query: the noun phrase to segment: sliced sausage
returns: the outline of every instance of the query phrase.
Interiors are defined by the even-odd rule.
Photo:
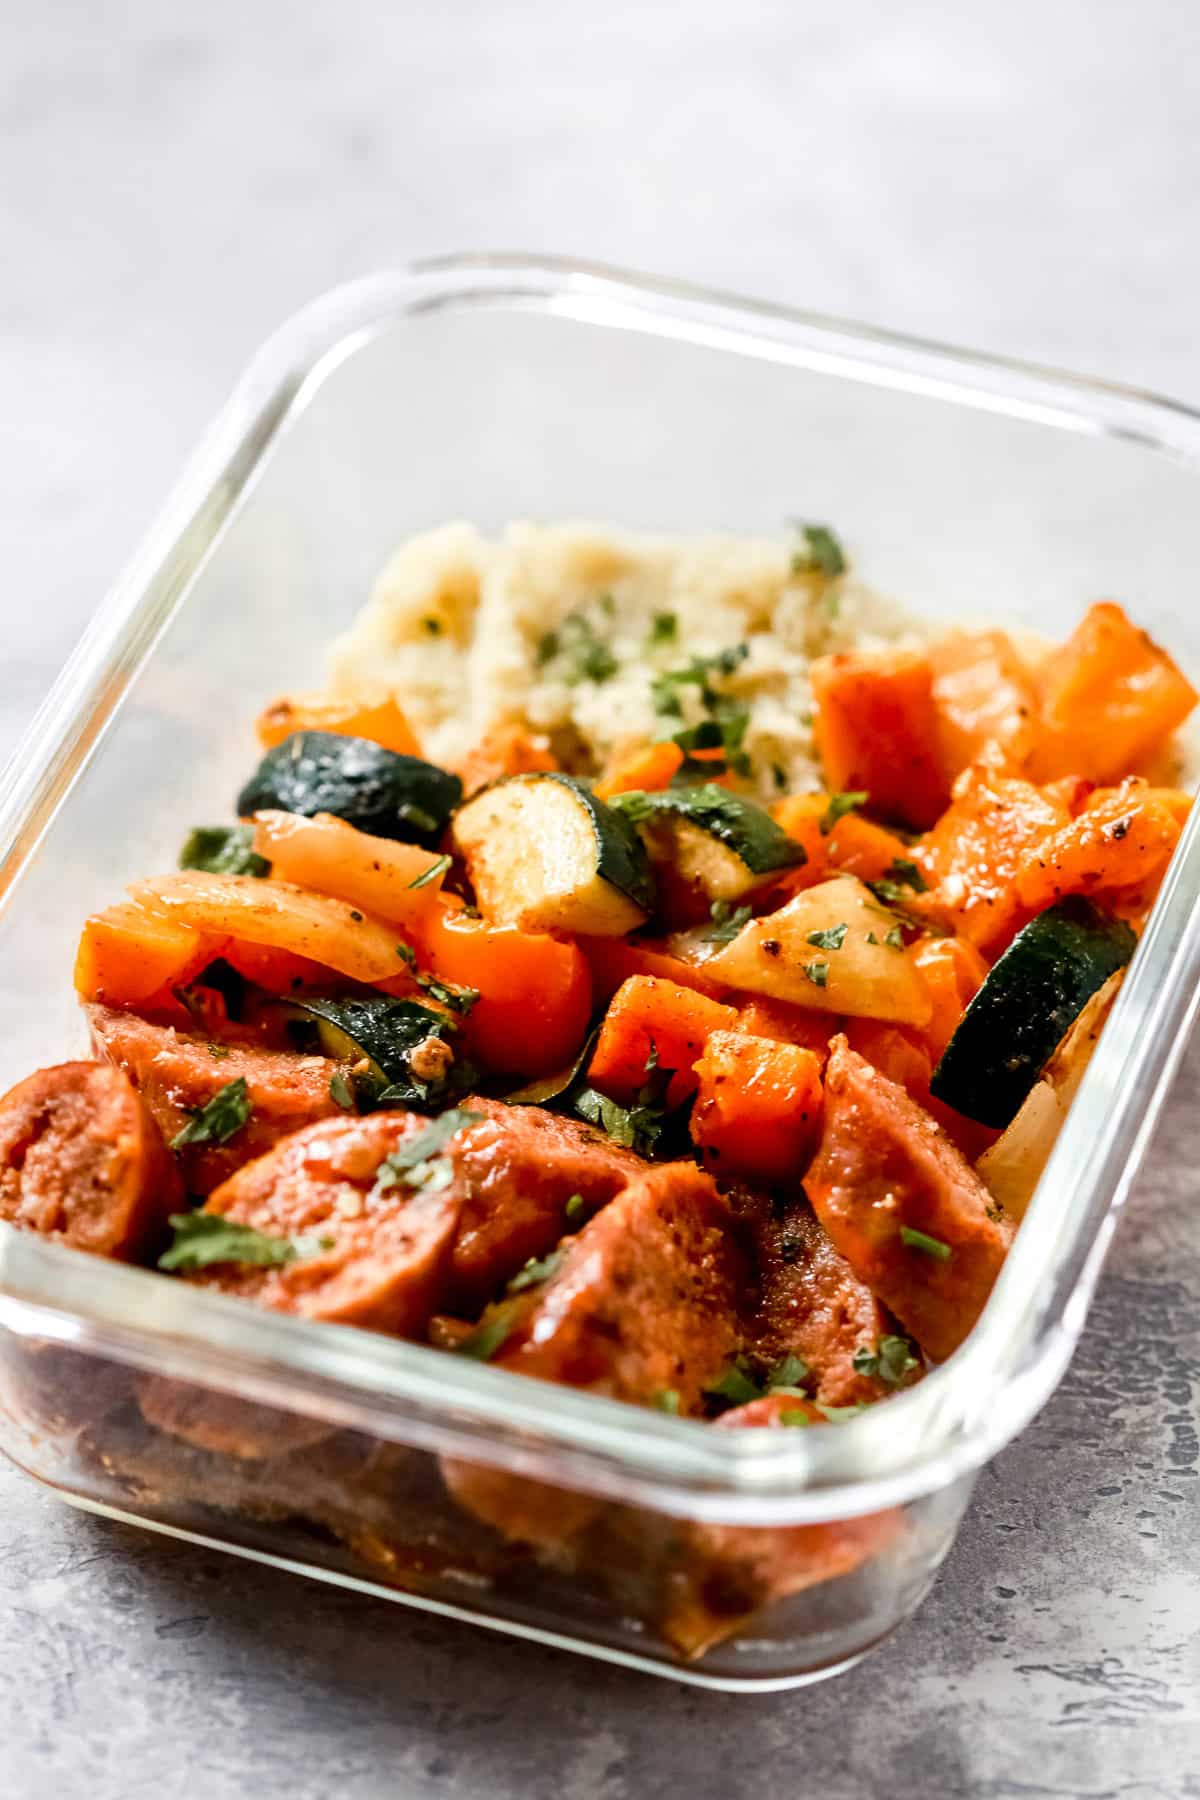
[[[208,1197],[204,1210],[274,1237],[298,1242],[302,1253],[279,1268],[237,1263],[212,1264],[185,1278],[284,1312],[406,1336],[421,1333],[441,1302],[460,1206],[452,1185],[397,1183],[383,1191],[376,1191],[377,1176],[385,1158],[430,1121],[414,1114],[394,1110],[360,1118],[343,1115],[305,1127],[235,1173]]]
[[[245,1460],[272,1458],[311,1447],[332,1435],[335,1428],[325,1421],[163,1376],[151,1375],[140,1379],[136,1391],[139,1410],[149,1426],[204,1450]]]
[[[187,1125],[193,1113],[207,1105],[223,1087],[240,1078],[246,1079],[252,1110],[244,1126],[224,1144],[191,1144],[176,1153],[188,1192],[207,1195],[239,1167],[271,1148],[280,1138],[316,1120],[341,1113],[328,1088],[336,1065],[326,1058],[239,1044],[212,1044],[203,1037],[144,1019],[135,1014],[95,1005],[87,1008],[96,1053],[124,1070],[143,1097],[168,1144]]]
[[[820,1221],[857,1276],[881,1298],[934,1360],[945,1360],[965,1339],[987,1300],[1011,1240],[1012,1228],[997,1216],[985,1185],[942,1130],[904,1091],[839,1039],[834,1040],[826,1074],[824,1127],[817,1154],[804,1183]]]
[[[679,1412],[694,1411],[738,1343],[736,1303],[746,1272],[729,1209],[710,1178],[688,1162],[646,1167],[574,1237],[565,1240],[560,1262],[543,1284],[514,1305],[510,1333],[490,1360],[497,1366],[630,1401],[650,1403],[669,1395]],[[441,1469],[449,1491],[468,1511],[510,1538],[554,1551],[568,1545],[599,1512],[602,1501],[473,1464],[446,1458]]]
[[[0,1102],[0,1219],[95,1254],[129,1261],[154,1248],[164,1232],[167,1215],[181,1203],[179,1180],[155,1122],[124,1073],[101,1063],[75,1062],[41,1070],[17,1085]]]
[[[544,1256],[566,1232],[591,1215],[645,1170],[643,1161],[588,1124],[542,1111],[473,1096],[462,1103],[467,1110],[483,1114],[487,1122],[454,1140],[449,1148],[461,1202],[459,1229],[452,1260],[449,1298],[451,1309],[474,1314],[528,1259]],[[569,1219],[565,1208],[577,1194],[580,1198]]]
[[[824,1404],[843,1405],[876,1399],[889,1390],[875,1378],[859,1374],[852,1365],[856,1350],[874,1351],[881,1337],[895,1328],[887,1313],[837,1248],[802,1194],[773,1202],[755,1195],[736,1194],[733,1199],[740,1216],[746,1219],[754,1242],[758,1267],[757,1303],[746,1322],[746,1346],[765,1367],[772,1367],[790,1355],[799,1356],[811,1371],[813,1396]]]

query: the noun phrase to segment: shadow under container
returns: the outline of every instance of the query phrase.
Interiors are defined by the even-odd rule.
[[[1067,632],[1091,599],[1112,592],[1195,673],[1200,663],[1200,614],[1190,600],[1200,532],[1200,420],[1181,408],[1127,391],[587,266],[509,257],[449,259],[340,288],[288,324],[253,364],[51,694],[0,789],[0,1081],[77,1052],[84,1036],[69,979],[79,921],[137,875],[170,865],[190,824],[226,817],[251,755],[250,722],[272,694],[319,682],[325,644],[344,628],[390,549],[407,534],[460,515],[494,531],[511,518],[591,518],[659,531],[779,533],[795,515],[835,524],[865,581],[936,618]],[[916,1387],[838,1426],[776,1432],[714,1428],[526,1379],[417,1345],[275,1315],[141,1270],[100,1262],[0,1226],[0,1448],[75,1504],[308,1574],[701,1685],[745,1691],[789,1687],[838,1671],[915,1609],[951,1544],[979,1467],[1025,1425],[1056,1385],[1078,1337],[1111,1230],[1187,1035],[1200,971],[1200,850],[1193,818],[1070,1116],[982,1320],[960,1353]],[[491,1526],[489,1494],[533,1510],[540,1553]]]

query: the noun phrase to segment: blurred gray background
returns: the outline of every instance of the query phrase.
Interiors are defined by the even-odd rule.
[[[281,317],[334,281],[422,254],[473,247],[574,252],[1148,385],[1200,404],[1200,8],[1188,0],[1011,0],[1005,5],[610,0],[605,7],[547,0],[161,4],[153,0],[0,0],[0,754],[6,754],[242,363]],[[1200,1796],[1200,1613],[1195,1380],[1200,1366],[1193,1053],[1122,1226],[1084,1346],[1047,1413],[984,1475],[963,1537],[919,1619],[850,1676],[826,1688],[755,1700],[709,1696],[551,1655],[76,1516],[0,1467],[0,1795],[100,1800],[521,1795],[617,1800],[656,1795],[1104,1800]]]

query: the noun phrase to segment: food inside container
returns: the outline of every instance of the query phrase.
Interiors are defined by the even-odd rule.
[[[812,523],[790,540],[654,539],[587,526],[513,526],[493,542],[461,524],[425,534],[396,552],[359,619],[332,649],[326,687],[264,700],[228,818],[197,822],[171,872],[129,871],[128,893],[82,921],[74,975],[95,1055],[33,1072],[0,1102],[0,1218],[22,1229],[271,1311],[430,1345],[438,1352],[729,1432],[837,1432],[957,1353],[983,1311],[1132,957],[1186,818],[1176,739],[1197,695],[1170,655],[1113,601],[1096,601],[1058,643],[969,626],[942,631],[864,589],[836,532]],[[132,1368],[72,1391],[69,1349],[28,1347],[9,1402],[75,1436],[78,1458],[135,1492],[319,1528],[370,1578],[412,1586],[435,1566],[518,1587],[532,1570],[587,1583],[687,1660],[752,1627],[771,1604],[864,1571],[911,1527],[898,1509],[817,1525],[739,1525],[675,1519],[458,1454],[425,1459],[308,1415]]]

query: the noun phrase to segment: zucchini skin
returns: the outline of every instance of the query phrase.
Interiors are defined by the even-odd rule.
[[[1085,1004],[1131,957],[1138,941],[1130,926],[1074,895],[1041,912],[1017,934],[1009,948],[1001,955],[965,1011],[931,1078],[930,1093],[965,1116],[998,1130],[1008,1126]]]
[[[237,798],[237,812],[243,819],[268,808],[308,817],[327,812],[372,835],[434,847],[462,796],[461,778],[421,759],[386,749],[370,740],[317,731],[297,731],[267,752]]]
[[[317,996],[294,997],[280,1003],[289,1015],[310,1022],[317,1032],[324,1052],[340,1060],[364,1056],[373,1066],[382,1099],[385,1088],[387,1103],[425,1110],[440,1103],[441,1095],[430,1083],[416,1079],[411,1073],[410,1058],[417,1046],[434,1036],[447,1041],[455,1027],[444,1015],[413,1001],[383,996],[364,995],[330,999]]]
[[[553,782],[570,789],[589,818],[596,846],[598,875],[648,914],[653,909],[655,897],[654,880],[648,857],[636,829],[622,813],[597,798],[587,781],[555,770],[507,777],[496,788],[518,783]]]
[[[703,830],[731,851],[754,876],[803,865],[808,859],[802,844],[788,835],[764,809],[735,792],[708,783],[649,793],[630,793],[621,797],[620,810],[637,823],[663,814],[676,816]]]

